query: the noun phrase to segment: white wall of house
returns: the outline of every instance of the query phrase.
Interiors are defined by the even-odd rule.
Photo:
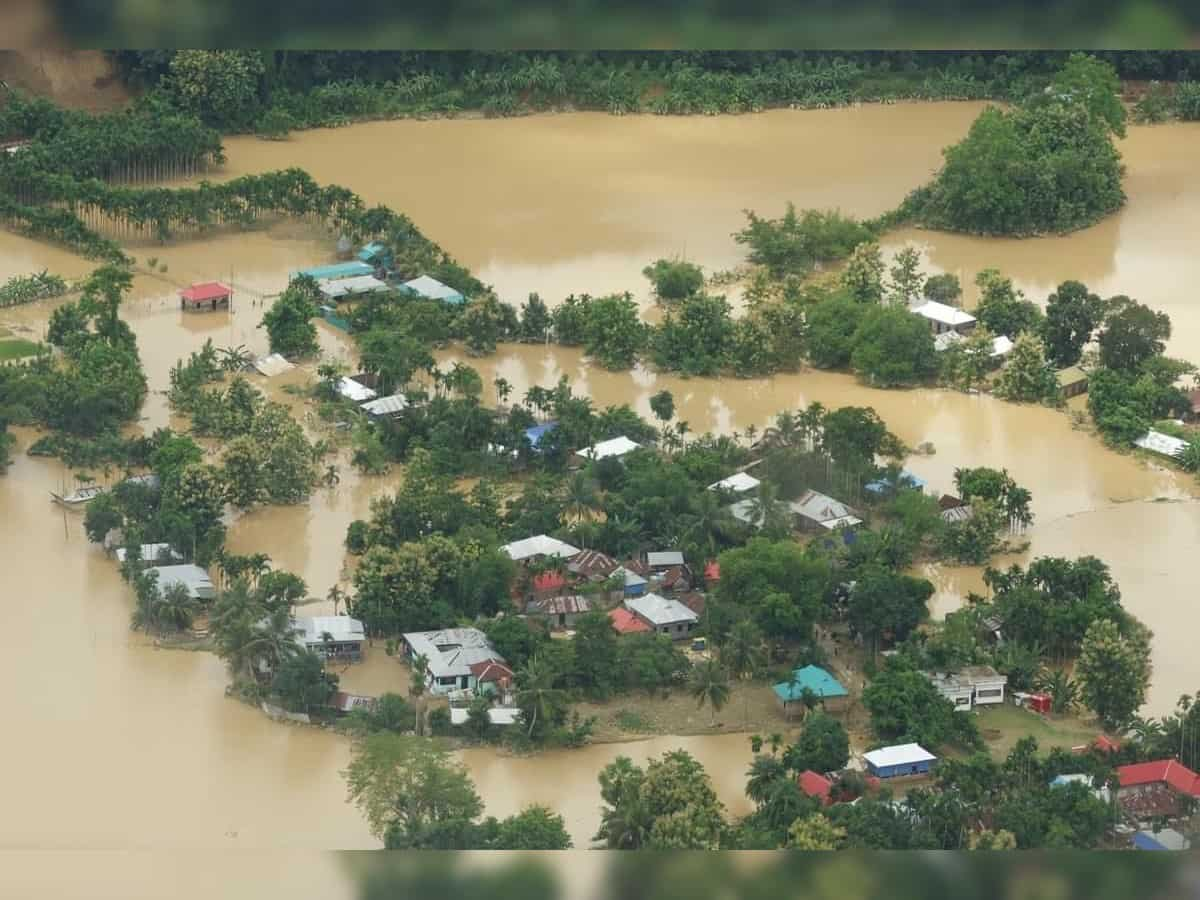
[[[1005,682],[979,682],[974,685],[974,705],[994,705],[1004,703]]]

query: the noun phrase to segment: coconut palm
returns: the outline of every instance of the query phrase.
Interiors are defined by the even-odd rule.
[[[336,584],[328,590],[326,598],[333,606],[333,614],[337,617],[340,605],[348,600],[347,594]]]
[[[747,773],[747,780],[745,790],[746,796],[761,808],[770,797],[777,782],[789,778],[784,762],[774,755],[758,755],[753,760]]]
[[[711,715],[710,725],[715,726],[715,715],[727,703],[731,692],[727,673],[717,660],[708,659],[693,668],[690,681],[689,690],[699,706],[709,705]]]
[[[715,491],[699,491],[691,499],[691,510],[684,518],[683,540],[693,545],[703,553],[706,558],[713,558],[737,530],[737,520]]]
[[[590,521],[594,513],[599,507],[600,502],[596,487],[595,482],[582,472],[576,472],[567,482],[565,490],[565,508],[567,512],[573,514],[578,521]]]
[[[1129,731],[1134,737],[1138,743],[1144,746],[1150,745],[1163,736],[1164,732],[1162,724],[1158,720],[1135,717],[1130,724]]]
[[[779,498],[779,489],[769,482],[762,481],[752,496],[749,511],[750,518],[764,535],[783,538],[791,531],[790,510]]]
[[[752,675],[761,668],[764,660],[764,644],[762,633],[754,623],[748,620],[743,620],[736,623],[730,630],[720,648],[720,660],[731,675],[739,680]],[[744,723],[748,726],[749,722],[748,703],[749,693],[747,690],[744,694]]]
[[[198,603],[184,584],[175,581],[162,591],[154,608],[156,622],[160,628],[167,627],[182,631],[191,626]]]
[[[542,658],[535,654],[530,657],[523,669],[517,673],[517,704],[521,708],[523,718],[528,720],[528,734],[531,738],[539,721],[552,721],[563,700],[564,692],[555,687],[556,673]]]
[[[814,401],[797,415],[798,426],[808,448],[814,452],[819,448],[823,432],[823,424],[826,412],[826,408],[820,403]]]
[[[773,424],[764,430],[762,439],[763,447],[768,448],[793,447],[802,433],[799,421],[793,413],[785,410],[777,415]]]
[[[220,364],[221,369],[226,372],[239,372],[248,368],[254,359],[253,355],[243,344],[219,349],[221,359]]]
[[[1052,702],[1052,711],[1059,714],[1066,714],[1076,705],[1078,698],[1078,686],[1063,669],[1042,670],[1037,682],[1038,689],[1050,695]]]

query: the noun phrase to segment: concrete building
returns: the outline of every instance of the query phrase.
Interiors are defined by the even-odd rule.
[[[806,690],[816,696],[827,711],[840,711],[846,708],[850,693],[833,675],[823,668],[811,665],[793,670],[791,680],[773,685],[773,689],[777,697],[783,705],[786,712],[791,704],[802,703]]]
[[[962,334],[967,333],[974,329],[977,321],[975,317],[958,308],[934,301],[926,301],[913,307],[911,311],[925,319],[929,322],[932,332],[936,335],[952,331]]]
[[[348,616],[316,616],[293,619],[297,643],[306,649],[320,654],[330,660],[357,661],[361,659],[363,646],[366,640],[363,622]]]
[[[926,673],[940,693],[954,704],[956,708],[968,710],[976,706],[996,705],[1003,703],[1007,676],[999,674],[995,669],[989,666],[971,666],[962,669],[955,673]]]
[[[428,663],[427,687],[432,693],[443,695],[459,690],[472,690],[480,684],[480,676],[487,674],[490,667],[479,664],[498,663],[507,669],[504,659],[492,646],[484,633],[476,628],[452,628],[438,631],[407,633],[402,636],[406,655],[411,659],[424,655]]]

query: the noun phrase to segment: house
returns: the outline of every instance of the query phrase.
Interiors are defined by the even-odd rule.
[[[443,695],[459,690],[472,690],[479,684],[479,676],[490,672],[487,666],[479,667],[481,663],[495,662],[505,665],[504,659],[492,646],[484,633],[476,628],[453,628],[437,631],[407,633],[402,636],[405,653],[411,660],[421,655],[427,659],[427,686],[432,693]]]
[[[726,491],[732,493],[744,493],[756,489],[762,482],[745,472],[738,472],[708,486],[708,490],[719,491]]]
[[[1200,796],[1200,776],[1175,759],[1165,759],[1155,761],[1119,766],[1116,770],[1118,778],[1117,801],[1125,817],[1132,822],[1145,822],[1160,818],[1171,818],[1187,813]]]
[[[635,571],[627,564],[614,571],[613,576],[620,576],[623,580],[624,585],[623,592],[625,597],[637,597],[645,594],[648,583],[647,579]]]
[[[651,631],[650,626],[629,610],[622,607],[617,607],[608,613],[612,626],[619,634],[646,633]]]
[[[1098,799],[1107,804],[1111,801],[1111,795],[1109,790],[1105,785],[1096,789],[1093,777],[1081,773],[1061,774],[1052,779],[1049,783],[1049,787],[1059,787],[1075,783],[1083,785],[1087,789]]]
[[[525,611],[526,615],[535,615],[544,617],[549,621],[552,628],[573,628],[578,617],[592,610],[591,601],[586,597],[579,595],[561,595],[533,601],[527,605]]]
[[[343,376],[338,379],[336,389],[338,394],[356,404],[361,404],[376,399],[378,395],[375,391],[354,378]]]
[[[332,279],[323,279],[318,282],[318,290],[326,301],[334,303],[350,298],[389,290],[388,285],[373,275],[358,275],[352,277]]]
[[[320,266],[294,271],[290,275],[290,280],[294,280],[300,277],[308,277],[318,282],[330,280],[374,275],[374,267],[360,261],[353,261]]]
[[[864,485],[864,490],[875,495],[881,496],[900,487],[912,489],[923,492],[928,483],[907,470],[901,470],[895,480],[885,475]]]
[[[613,576],[616,571],[620,567],[616,560],[597,550],[583,550],[571,558],[567,565],[568,571],[578,578],[593,581],[604,581]]]
[[[229,309],[233,293],[232,288],[218,282],[209,282],[192,285],[178,293],[181,299],[181,308],[190,311],[214,311],[219,308]]]
[[[1008,336],[1000,335],[992,339],[989,357],[993,362],[1000,362],[1011,353],[1014,347],[1014,343]],[[944,352],[963,340],[963,334],[957,331],[945,331],[935,336],[934,347],[936,352]]]
[[[357,259],[364,264],[374,267],[388,268],[392,265],[393,255],[391,250],[385,243],[374,241],[363,246],[357,254]]]
[[[140,559],[144,562],[178,562],[183,560],[183,556],[172,548],[169,543],[149,543],[140,545],[139,552]],[[120,547],[115,550],[115,557],[119,562],[124,563],[127,557],[127,548]]]
[[[1164,828],[1157,831],[1143,830],[1134,834],[1131,843],[1134,850],[1172,851],[1181,851],[1190,849],[1191,845],[1189,840],[1176,830],[1168,828]]]
[[[657,633],[666,635],[676,640],[686,639],[699,622],[698,616],[690,609],[675,599],[666,598],[654,593],[648,593],[638,597],[627,597],[624,601],[625,607],[641,619]]]
[[[928,677],[941,694],[953,703],[957,709],[970,709],[976,706],[996,705],[1003,703],[1007,676],[999,674],[995,669],[989,666],[968,666],[955,673],[939,674],[926,673]]]
[[[823,806],[829,806],[832,802],[831,794],[833,783],[830,779],[823,775],[810,770],[806,770],[797,777],[797,782],[802,792],[811,797],[818,800]]]
[[[543,534],[523,539],[505,545],[500,548],[512,559],[517,562],[548,557],[567,560],[575,556],[580,550],[566,543]]]
[[[862,520],[857,517],[853,509],[833,498],[813,490],[808,490],[797,499],[788,504],[799,525],[802,530],[823,529],[831,532],[841,527],[851,528],[861,524]]]
[[[157,585],[160,591],[164,592],[173,585],[180,584],[186,588],[192,599],[202,601],[213,600],[216,596],[216,590],[207,572],[197,565],[185,564],[152,567],[146,571],[158,574]]]
[[[448,305],[459,306],[465,303],[466,299],[463,294],[427,275],[423,275],[417,278],[403,283],[402,289],[411,294],[427,299],[438,300]]]
[[[525,439],[529,442],[531,449],[535,452],[543,452],[539,445],[541,440],[548,434],[554,431],[558,428],[558,423],[553,421],[537,425],[524,430]]]
[[[493,658],[474,663],[469,666],[470,672],[474,679],[479,693],[505,696],[510,692],[515,680],[515,675],[508,665],[497,658]]]
[[[952,523],[965,521],[969,519],[973,516],[973,509],[968,505],[963,504],[942,510],[941,515],[942,520],[947,523]]]
[[[697,615],[697,617],[703,617],[706,607],[706,595],[698,592],[687,592],[678,597],[679,601]]]
[[[684,558],[681,551],[663,551],[661,552],[647,552],[646,557],[646,565],[652,573],[661,573],[673,567],[679,567],[684,565]]]
[[[773,689],[777,697],[783,705],[786,713],[790,704],[802,702],[806,691],[816,696],[827,711],[842,711],[848,706],[849,692],[833,675],[823,668],[813,665],[810,665],[793,670],[791,680],[774,685]]]
[[[399,418],[409,406],[407,398],[401,394],[395,394],[382,397],[360,404],[360,408],[373,420],[377,421],[384,420],[393,420]]]
[[[910,310],[915,314],[924,318],[929,322],[932,332],[936,335],[951,331],[963,334],[967,333],[974,329],[977,321],[975,317],[958,308],[934,301],[924,301]]]
[[[733,517],[744,524],[757,529],[761,528],[765,517],[756,498],[746,498],[730,504],[727,508]],[[777,500],[774,508],[782,511],[786,509],[786,513],[790,515],[791,511],[787,504]]]
[[[922,775],[927,774],[938,759],[918,744],[911,743],[880,748],[862,754],[870,774],[881,779]]]
[[[1059,388],[1064,398],[1070,398],[1086,392],[1088,385],[1088,375],[1078,365],[1056,371],[1056,377]]]
[[[363,623],[348,616],[318,616],[297,618],[293,620],[297,644],[330,660],[357,661],[361,659],[363,645],[366,639]]]
[[[620,458],[638,449],[641,445],[626,437],[622,436],[600,442],[596,444],[577,451],[575,455],[582,461],[597,461],[609,458]]]
[[[1151,430],[1133,442],[1135,446],[1174,459],[1188,447],[1188,441],[1153,430]]]

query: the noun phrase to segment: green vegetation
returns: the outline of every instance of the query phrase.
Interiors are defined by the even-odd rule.
[[[268,332],[271,352],[293,359],[315,355],[318,351],[317,332],[311,320],[317,313],[317,300],[319,296],[315,282],[309,277],[294,280],[263,316],[262,325]]]
[[[659,259],[643,270],[643,274],[650,281],[655,294],[658,299],[666,303],[682,300],[700,291],[704,284],[704,276],[699,266],[684,260]]]
[[[5,339],[0,341],[0,361],[5,361],[35,356],[43,350],[42,345],[23,339]]]
[[[9,307],[55,297],[61,296],[67,292],[68,287],[62,277],[43,271],[30,276],[13,276],[0,286],[0,308]]]
[[[988,108],[979,116],[962,142],[944,150],[945,164],[931,184],[916,191],[902,205],[899,216],[913,218],[929,226],[953,231],[1020,236],[1050,232],[1061,233],[1090,225],[1121,207],[1125,198],[1121,185],[1123,167],[1112,136],[1124,136],[1124,110],[1119,99],[1119,82],[1112,66],[1084,54],[1074,54],[1052,80],[1044,92],[1029,95],[1013,109]]]

